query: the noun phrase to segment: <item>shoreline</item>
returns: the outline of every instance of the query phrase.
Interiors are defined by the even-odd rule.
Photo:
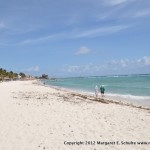
[[[7,150],[27,150],[39,150],[43,149],[50,150],[71,150],[84,149],[88,150],[99,149],[105,150],[106,149],[118,149],[127,150],[125,149],[139,150],[148,149],[149,145],[144,144],[142,145],[121,144],[123,142],[149,142],[150,137],[149,132],[150,134],[150,110],[148,110],[120,104],[116,104],[115,102],[109,102],[101,99],[96,102],[94,97],[66,90],[57,89],[38,84],[37,80],[32,81],[19,81],[5,82],[0,85],[0,135],[0,149]],[[93,144],[86,145],[89,141],[98,142],[96,141],[107,142],[115,142],[115,144],[99,145],[100,144],[91,145]],[[77,141],[85,143],[81,145],[69,145],[69,142],[79,142]],[[120,144],[117,144],[117,140]]]
[[[39,80],[38,82],[37,80],[37,84],[41,85],[45,87],[48,87],[53,88],[57,90],[68,92],[69,92],[73,95],[74,95],[78,96],[83,97],[90,100],[104,103],[114,103],[120,105],[128,106],[142,109],[149,110],[150,110],[150,107],[144,106],[143,105],[138,103],[134,101],[135,102],[131,102],[129,99],[129,101],[126,99],[121,98],[117,99],[119,98],[116,96],[115,97],[106,95],[107,96],[102,97],[101,98],[100,93],[97,99],[95,97],[94,93],[92,94],[93,93],[84,92],[86,91],[75,90],[67,88],[55,86],[46,84],[43,84],[43,82]]]

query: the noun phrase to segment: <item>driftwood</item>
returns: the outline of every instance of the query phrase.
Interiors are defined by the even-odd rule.
[[[71,93],[72,96],[76,96],[86,99],[99,102],[107,104],[108,104],[110,103],[105,100],[100,98],[94,98],[94,97],[81,94],[77,93]]]
[[[150,108],[148,108],[140,106],[132,105],[134,104],[124,103],[125,102],[111,100],[99,98],[95,98],[92,96],[85,95],[77,93],[71,93],[72,96],[76,96],[86,99],[99,102],[107,104],[112,103],[120,105],[128,106],[132,107],[146,110],[150,110]]]

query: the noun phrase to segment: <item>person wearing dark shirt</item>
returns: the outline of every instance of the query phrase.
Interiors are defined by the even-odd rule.
[[[104,96],[105,90],[104,86],[100,86],[100,91],[102,96]]]

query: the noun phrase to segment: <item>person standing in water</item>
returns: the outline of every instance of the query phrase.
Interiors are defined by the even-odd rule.
[[[101,86],[100,87],[100,91],[103,98],[105,90],[105,89],[103,85]]]
[[[97,99],[98,96],[98,86],[96,84],[95,89],[95,95]]]

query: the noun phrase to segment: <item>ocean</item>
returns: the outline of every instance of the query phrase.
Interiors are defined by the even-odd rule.
[[[105,95],[113,99],[114,98],[118,100],[123,100],[129,102],[139,104],[148,107],[150,107],[150,75],[125,75],[123,76],[100,76],[82,77],[78,77],[62,78],[58,78],[53,80],[49,80],[45,81],[45,85],[46,84],[54,86],[66,88],[74,90],[91,94],[94,93],[95,88],[96,84],[99,88],[102,85],[104,85],[105,89]]]

